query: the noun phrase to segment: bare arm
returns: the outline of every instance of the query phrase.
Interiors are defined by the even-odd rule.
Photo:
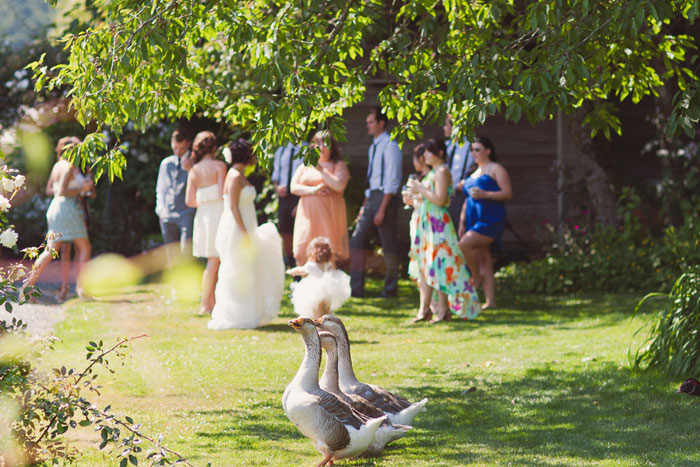
[[[52,169],[50,176],[47,182],[46,189],[46,194],[50,196],[56,195],[55,194],[53,189],[53,185],[56,180],[58,176],[58,173],[57,164],[55,164]]]
[[[476,188],[471,196],[475,199],[486,199],[503,202],[512,199],[512,189],[510,179],[508,174],[504,167],[499,164],[497,164],[493,172],[493,177],[501,189],[498,191],[486,191]]]
[[[303,266],[297,266],[297,267],[286,270],[286,274],[290,275],[291,276],[296,276],[305,277],[309,274]]]
[[[225,179],[227,171],[227,167],[226,167],[225,163],[221,163],[219,167],[219,170],[217,174],[217,185],[218,183],[220,197],[224,198],[223,197]]]
[[[436,171],[435,182],[435,191],[431,191],[428,187],[418,182],[413,182],[412,187],[426,199],[437,206],[444,206],[449,203],[448,190],[449,187],[452,183],[452,178],[450,173],[446,166],[442,166]]]
[[[71,197],[79,195],[82,190],[83,186],[76,188],[68,188],[69,184],[73,179],[75,175],[76,168],[72,166],[65,170],[60,174],[59,183],[59,192],[54,194],[62,196]]]
[[[312,186],[306,185],[299,183],[299,179],[303,170],[304,170],[304,166],[299,166],[296,171],[295,171],[290,184],[290,190],[292,194],[299,196],[310,195],[314,194],[323,187],[323,184]]]
[[[239,206],[240,193],[245,183],[245,176],[233,168],[234,172],[231,187],[229,192],[230,198],[230,207],[235,221],[240,230],[247,235],[248,233],[243,221]]]
[[[319,169],[324,183],[327,187],[336,192],[342,193],[346,187],[349,180],[349,172],[345,163],[341,161],[337,161],[335,164],[333,173],[319,165]]]
[[[196,169],[189,170],[187,181],[185,197],[185,202],[188,207],[195,208],[197,207],[196,196],[196,181],[195,183],[196,175]]]

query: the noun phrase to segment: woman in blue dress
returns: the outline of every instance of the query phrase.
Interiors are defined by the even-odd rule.
[[[512,190],[509,174],[503,166],[494,161],[496,153],[493,143],[487,137],[477,137],[471,145],[472,156],[478,167],[465,181],[463,189],[466,196],[459,229],[460,246],[472,276],[474,287],[483,286],[486,301],[481,309],[495,308],[495,289],[491,249],[492,245],[500,249],[502,236],[506,221],[506,214],[504,202],[512,198]]]

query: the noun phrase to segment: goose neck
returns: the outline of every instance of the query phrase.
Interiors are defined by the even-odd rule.
[[[329,392],[335,394],[339,394],[341,393],[338,381],[338,355],[336,349],[326,349],[326,362],[323,375],[321,376],[320,387]]]
[[[301,385],[304,390],[309,391],[319,388],[318,381],[318,374],[320,366],[321,356],[321,346],[315,331],[312,333],[306,333],[302,335],[305,346],[305,355],[294,379]],[[316,338],[314,340],[314,334]]]

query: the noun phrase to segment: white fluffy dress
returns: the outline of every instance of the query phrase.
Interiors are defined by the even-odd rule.
[[[307,274],[302,280],[291,284],[292,291],[291,299],[295,312],[302,317],[313,318],[315,310],[322,301],[328,304],[331,313],[341,307],[351,294],[350,277],[341,270],[334,269],[330,263],[320,265],[312,261],[307,261],[303,267]]]

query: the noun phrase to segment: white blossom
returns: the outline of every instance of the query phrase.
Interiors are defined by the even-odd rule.
[[[231,164],[232,160],[232,154],[230,149],[227,145],[223,150],[222,153],[225,160],[228,164]]]
[[[16,247],[15,246],[18,238],[18,234],[12,229],[7,229],[0,234],[0,244],[5,247],[10,248]]]
[[[8,211],[11,207],[10,201],[4,196],[0,194],[0,212]]]
[[[14,180],[14,185],[16,189],[19,189],[23,187],[25,183],[25,176],[23,175],[17,175]]]
[[[9,192],[10,192],[14,191],[15,185],[13,179],[9,178],[3,178],[2,181],[2,187],[4,191]]]

